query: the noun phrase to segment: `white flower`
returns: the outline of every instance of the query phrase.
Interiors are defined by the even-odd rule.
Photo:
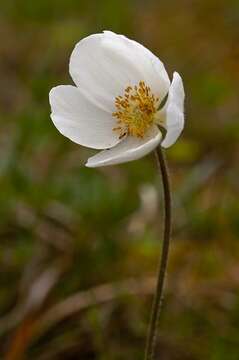
[[[80,41],[75,47],[71,55],[69,68],[70,74],[76,86],[66,85],[54,87],[50,92],[51,118],[57,129],[64,135],[78,144],[95,149],[105,149],[87,160],[86,166],[93,167],[109,165],[135,160],[151,152],[159,143],[166,148],[172,145],[178,138],[184,126],[184,90],[181,77],[175,71],[171,84],[167,73],[162,62],[152,53],[142,45],[121,35],[106,30],[104,33],[91,35]],[[164,106],[160,106],[167,95],[167,99]]]

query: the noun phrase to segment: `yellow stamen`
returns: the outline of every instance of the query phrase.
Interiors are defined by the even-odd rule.
[[[154,122],[156,113],[158,109],[159,105],[159,99],[154,96],[151,91],[150,87],[146,85],[144,81],[140,81],[139,84],[132,87],[130,86],[126,87],[125,91],[124,96],[117,96],[115,99],[116,112],[112,114],[117,120],[117,126],[112,130],[118,132],[120,139],[127,135],[143,138],[148,129],[151,127]]]

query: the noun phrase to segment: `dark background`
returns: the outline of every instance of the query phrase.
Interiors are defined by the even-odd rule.
[[[76,42],[88,35],[107,29],[124,34],[144,44],[160,57],[171,75],[175,69],[183,76],[186,94],[186,128],[179,140],[167,153],[173,190],[174,206],[174,227],[165,299],[160,327],[159,353],[161,360],[239,360],[239,204],[238,200],[239,122],[238,100],[239,78],[239,0],[96,1],[62,0],[3,0],[0,6],[0,247],[0,323],[1,357],[8,360],[25,359],[53,360],[62,359],[96,359],[103,360],[142,359],[156,271],[159,257],[162,231],[162,200],[161,187],[152,155],[132,163],[97,169],[86,169],[83,164],[93,151],[78,146],[59,134],[52,124],[49,115],[48,92],[55,85],[72,83],[68,71],[69,56]],[[161,193],[157,210],[157,190]]]

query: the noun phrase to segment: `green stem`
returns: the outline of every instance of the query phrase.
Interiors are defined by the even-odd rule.
[[[151,318],[148,335],[145,354],[145,360],[154,360],[157,340],[159,319],[161,311],[163,296],[163,291],[166,272],[167,268],[169,249],[170,240],[171,232],[171,195],[169,177],[165,158],[160,145],[155,151],[155,154],[159,170],[161,173],[164,195],[164,235],[163,240],[162,251],[158,273],[156,291],[153,303],[152,310]]]

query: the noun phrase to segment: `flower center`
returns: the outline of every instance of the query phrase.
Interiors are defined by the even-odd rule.
[[[150,87],[146,85],[144,81],[140,81],[139,84],[133,87],[129,86],[126,88],[123,96],[117,96],[115,100],[116,111],[112,114],[117,120],[117,127],[113,128],[113,131],[118,131],[120,139],[127,135],[143,138],[148,129],[151,127],[154,122],[156,113],[160,104],[159,99],[154,96],[151,91]]]

